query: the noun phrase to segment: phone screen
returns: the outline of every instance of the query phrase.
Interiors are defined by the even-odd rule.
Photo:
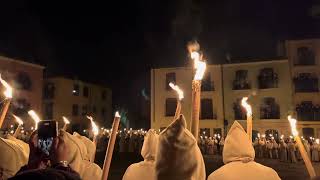
[[[53,143],[53,137],[49,137],[51,138],[43,139],[38,139],[38,146],[40,150],[48,156],[50,155],[50,151]]]
[[[38,124],[38,147],[42,152],[48,156],[50,155],[50,153],[53,143],[54,138],[57,136],[58,132],[58,126],[56,121],[50,121],[44,120],[46,121],[40,121]]]

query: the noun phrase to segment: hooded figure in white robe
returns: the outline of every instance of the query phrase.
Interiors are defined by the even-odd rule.
[[[212,173],[208,178],[208,180],[233,180],[237,179],[242,180],[278,180],[280,179],[276,171],[271,168],[262,165],[258,163],[254,162],[255,154],[252,144],[247,134],[240,124],[236,120],[230,129],[226,138],[223,153],[223,161],[225,165],[220,168]]]
[[[123,180],[140,180],[138,179],[145,180],[154,180],[156,179],[155,174],[155,158],[157,149],[158,141],[158,136],[154,130],[150,129],[146,135],[144,139],[143,148],[142,146],[141,154],[144,159],[144,161],[130,165],[127,169],[122,179]]]
[[[192,134],[186,128],[186,122],[184,116],[180,114],[180,117],[168,126],[159,136],[159,142],[158,149],[156,157],[156,179],[159,180],[205,180],[206,178],[205,166],[204,161],[196,140]]]
[[[10,135],[6,139],[0,138],[0,179],[7,179],[15,175],[20,169],[20,168],[28,163],[29,153],[30,152],[29,145],[17,139]]]
[[[287,148],[287,144],[285,143],[283,139],[281,139],[279,144],[280,150],[280,161],[283,162],[287,162],[288,160]]]
[[[101,179],[102,175],[102,171],[100,167],[96,164],[91,162],[89,162],[89,155],[88,150],[86,146],[82,141],[82,140],[77,137],[72,135],[67,132],[60,130],[60,134],[62,134],[64,140],[69,152],[66,160],[74,171],[78,172],[81,178],[81,179],[86,180],[97,179]]]
[[[318,149],[319,151],[319,145],[315,142],[314,141],[311,147],[312,153],[311,152],[312,157],[312,161],[314,162],[318,162],[319,160],[319,154]]]

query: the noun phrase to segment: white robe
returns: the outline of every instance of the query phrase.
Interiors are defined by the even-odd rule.
[[[28,163],[29,153],[29,145],[11,136],[7,139],[0,138],[0,178],[7,179],[15,175],[20,169],[20,168]]]
[[[250,141],[248,136],[240,124],[236,120],[230,129],[226,138],[223,153],[223,160],[225,165],[220,168],[212,173],[208,178],[208,180],[237,180],[235,179],[244,180],[278,180],[280,179],[277,173],[271,168],[262,165],[258,163],[254,162],[255,154],[252,144]]]
[[[157,149],[158,141],[158,136],[154,130],[150,129],[146,135],[144,141],[143,146],[141,152],[141,154],[144,159],[144,161],[130,165],[127,169],[122,179],[123,180],[140,180],[138,179],[145,180],[154,180],[156,179],[155,172],[155,158]]]
[[[67,132],[60,130],[60,134],[61,132],[63,134],[63,138],[67,147],[69,151],[67,159],[66,159],[69,164],[71,168],[80,174],[81,179],[86,180],[97,179],[101,179],[102,175],[102,171],[100,167],[97,165],[93,163],[89,162],[88,155],[88,150],[84,143],[77,137],[72,135]]]

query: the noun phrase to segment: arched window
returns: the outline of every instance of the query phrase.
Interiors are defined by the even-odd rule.
[[[319,120],[319,106],[317,105],[313,105],[312,101],[304,101],[302,102],[296,106],[296,111],[298,116],[298,120],[305,121],[310,121]]]
[[[214,83],[211,79],[211,74],[212,73],[208,72],[204,75],[204,77],[201,84],[201,91],[214,91]]]
[[[21,72],[17,74],[16,78],[17,88],[20,89],[27,90],[31,90],[32,86],[32,81],[28,74],[29,73],[23,72]]]
[[[233,90],[238,90],[249,89],[251,88],[250,84],[248,80],[248,71],[246,70],[237,70],[235,76],[235,80],[233,82]]]
[[[264,98],[260,108],[260,119],[280,119],[280,108],[278,104],[276,103],[275,98],[271,97],[268,97]]]
[[[233,105],[234,115],[234,119],[237,120],[245,120],[246,118],[246,113],[245,109],[241,106],[241,98],[238,98],[234,104]]]
[[[293,79],[295,87],[295,92],[317,92],[319,91],[318,84],[318,78],[315,74],[309,73],[301,73]]]
[[[297,57],[298,63],[297,61],[296,65],[314,65],[315,63],[315,56],[313,50],[307,47],[301,47],[297,49]]]
[[[274,72],[273,68],[265,68],[261,69],[258,77],[258,81],[259,89],[277,88],[278,86],[278,74]]]

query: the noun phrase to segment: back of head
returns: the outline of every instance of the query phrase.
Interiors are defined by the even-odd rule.
[[[54,169],[48,168],[49,169],[44,169],[40,170],[36,169],[37,170],[32,170],[26,171],[15,176],[9,179],[12,180],[24,180],[28,179],[45,180],[80,180],[80,176],[78,174],[65,171],[61,170]]]
[[[153,160],[155,159],[158,143],[158,135],[157,135],[155,130],[151,129],[147,132],[147,133],[144,138],[144,141],[143,146],[141,152],[142,157],[146,160]]]
[[[165,129],[159,136],[159,145],[156,158],[156,175],[158,180],[174,180],[178,179],[189,180],[203,180],[206,178],[205,171],[205,167],[202,155],[198,147],[196,140],[190,132],[186,128],[186,123],[185,119],[183,115],[182,115]]]
[[[95,143],[88,138],[84,136],[82,136],[76,132],[74,132],[73,135],[74,136],[78,138],[78,139],[82,141],[82,142],[86,147],[86,151],[83,152],[87,152],[87,155],[85,155],[85,160],[89,160],[91,162],[93,161],[95,154],[96,151],[96,147]]]
[[[225,140],[223,152],[223,162],[226,164],[230,162],[238,161],[249,162],[249,161],[253,161],[255,157],[255,152],[251,142],[248,135],[237,121],[235,121],[233,125],[231,127]]]

